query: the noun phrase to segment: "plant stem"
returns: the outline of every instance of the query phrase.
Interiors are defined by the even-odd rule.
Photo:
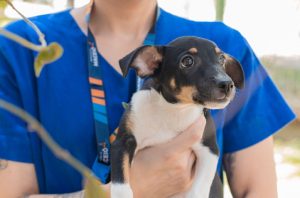
[[[216,20],[219,21],[223,21],[224,17],[224,13],[225,9],[226,0],[215,0],[215,4],[216,16]]]
[[[32,116],[20,108],[16,106],[1,99],[0,100],[0,107],[17,116],[28,123],[30,130],[33,130],[37,132],[43,141],[58,158],[65,161],[73,167],[88,179],[93,179],[92,172],[79,161],[70,155],[70,153],[62,148],[51,138],[49,134],[43,126]]]
[[[11,2],[12,1],[6,0],[5,0],[12,8],[12,9],[16,11],[29,26],[33,28],[36,33],[37,33],[39,37],[39,41],[40,41],[42,46],[44,47],[47,46],[47,42],[46,42],[44,34],[43,34],[37,26],[28,19],[20,12],[17,10]]]
[[[25,39],[17,35],[6,30],[2,28],[0,28],[0,34],[1,34],[10,39],[18,43],[23,46],[33,50],[36,51],[42,51],[40,50],[44,47],[43,46],[37,45],[28,41]]]

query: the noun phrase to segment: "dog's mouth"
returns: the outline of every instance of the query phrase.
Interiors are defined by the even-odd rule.
[[[222,103],[226,102],[232,98],[228,96],[223,95],[225,96],[213,98],[207,96],[199,95],[194,95],[193,98],[193,100],[197,103],[204,105],[205,103],[210,102]]]
[[[212,109],[220,109],[226,107],[233,98],[234,98],[235,94],[235,90],[233,90],[233,91],[227,94],[222,94],[212,91],[209,93],[199,93],[201,92],[195,93],[193,95],[193,101],[198,104],[202,105],[207,108]]]

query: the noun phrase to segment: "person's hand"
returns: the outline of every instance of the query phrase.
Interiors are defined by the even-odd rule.
[[[168,197],[186,191],[190,188],[193,181],[194,171],[195,156],[191,148],[194,143],[200,142],[206,123],[204,116],[201,116],[197,121],[169,142],[144,149],[138,152],[135,156],[130,171],[130,184],[135,198],[148,198],[153,197],[157,198],[162,197]]]

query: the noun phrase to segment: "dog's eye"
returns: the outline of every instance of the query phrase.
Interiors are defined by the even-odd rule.
[[[222,65],[224,65],[226,60],[224,53],[223,55],[222,53],[219,57],[219,63]]]
[[[180,62],[180,66],[183,68],[188,68],[194,65],[194,60],[192,56],[190,55],[186,55],[182,57]]]

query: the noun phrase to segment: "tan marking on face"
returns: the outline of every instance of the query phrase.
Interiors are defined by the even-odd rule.
[[[130,170],[129,167],[130,169],[129,164],[129,158],[128,154],[125,154],[123,160],[123,171],[125,183],[129,183],[129,172]]]
[[[190,53],[195,54],[198,52],[197,48],[193,47],[188,50]]]
[[[233,58],[227,54],[224,54],[226,61],[233,61]]]
[[[132,64],[134,68],[136,68],[139,76],[144,76],[153,74],[155,69],[157,68],[159,64],[162,60],[162,56],[158,51],[156,48],[151,46],[144,49],[140,53],[135,59]]]
[[[194,93],[198,92],[197,91],[195,87],[191,86],[186,86],[182,87],[179,93],[176,97],[183,103],[194,103],[193,98]]]
[[[173,89],[177,88],[176,87],[175,79],[173,77],[170,82],[170,87]]]
[[[217,47],[215,47],[215,51],[218,55],[219,54],[223,52]]]
[[[233,63],[233,61],[234,61],[232,57],[227,54],[224,54],[225,58],[225,62],[223,66],[225,69],[229,69],[230,71],[230,67],[227,67],[225,66],[231,63]]]

